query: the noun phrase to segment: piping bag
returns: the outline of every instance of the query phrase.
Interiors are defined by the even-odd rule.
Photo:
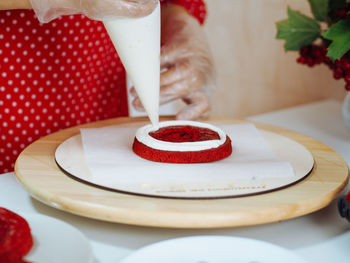
[[[108,21],[104,22],[105,27],[115,47],[129,77],[132,82],[150,120],[153,126],[158,127],[159,121],[159,101],[160,79],[160,4],[158,1],[158,6],[150,15],[139,18],[119,18],[112,21]]]

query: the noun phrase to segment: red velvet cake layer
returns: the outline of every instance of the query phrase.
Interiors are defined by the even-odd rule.
[[[152,161],[170,163],[203,163],[217,161],[228,157],[232,152],[231,139],[226,135],[226,142],[216,148],[212,148],[198,151],[166,151],[152,148],[142,143],[135,138],[133,145],[133,151],[142,158]],[[174,143],[190,142],[194,142],[212,140],[219,140],[220,138],[217,132],[204,128],[191,126],[185,125],[187,126],[176,126],[164,127],[154,132],[149,133],[150,136],[158,140]]]

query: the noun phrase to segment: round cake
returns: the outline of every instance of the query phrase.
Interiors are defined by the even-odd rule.
[[[159,123],[159,127],[155,127],[150,124],[140,128],[136,133],[133,145],[133,150],[138,156],[151,161],[169,163],[201,163],[217,161],[225,158],[231,155],[232,151],[231,140],[221,129],[211,124],[191,121],[168,121]]]
[[[22,257],[26,255],[30,250],[33,245],[33,240],[30,228],[28,224],[25,219],[15,213],[4,208],[0,208],[0,262],[5,263],[23,262]]]

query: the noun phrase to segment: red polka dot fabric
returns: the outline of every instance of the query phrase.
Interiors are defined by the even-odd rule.
[[[126,74],[118,55],[102,23],[91,20],[81,15],[74,15],[61,17],[47,24],[41,24],[31,10],[15,10],[11,11],[0,11],[0,173],[13,171],[15,161],[21,151],[32,142],[43,136],[62,129],[76,125],[115,117],[128,115],[126,84]],[[191,14],[200,7],[194,8],[200,1],[192,0],[195,4],[188,9]]]

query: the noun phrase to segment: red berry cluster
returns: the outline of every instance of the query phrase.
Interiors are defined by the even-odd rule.
[[[341,59],[333,61],[327,56],[327,40],[324,40],[324,43],[319,45],[314,44],[302,47],[299,52],[300,56],[297,60],[298,63],[306,65],[312,67],[316,65],[323,64],[327,65],[333,72],[333,77],[338,80],[339,79],[344,79],[346,83],[344,88],[350,92],[350,51],[343,55]],[[329,17],[331,21],[328,23],[333,24],[339,21],[339,20],[350,19],[350,3],[345,3],[342,8],[334,10],[329,13]]]
[[[310,45],[302,47],[299,52],[300,56],[297,60],[298,63],[308,65],[306,66],[312,67],[319,64],[330,61],[329,57],[325,56],[327,55],[327,48],[324,46],[316,45],[312,44],[314,45]]]
[[[312,44],[314,45],[309,45],[301,48],[299,52],[300,56],[297,60],[298,63],[308,65],[306,66],[312,67],[319,64],[326,64],[333,72],[333,77],[336,79],[344,79],[346,83],[345,88],[346,90],[350,91],[350,52],[347,52],[341,59],[333,61],[327,56],[327,50],[326,46],[322,45],[318,45]]]
[[[336,22],[342,19],[349,19],[350,17],[350,5],[349,3],[345,3],[342,8],[338,9],[335,10],[331,12],[330,16],[333,18],[333,22]]]

